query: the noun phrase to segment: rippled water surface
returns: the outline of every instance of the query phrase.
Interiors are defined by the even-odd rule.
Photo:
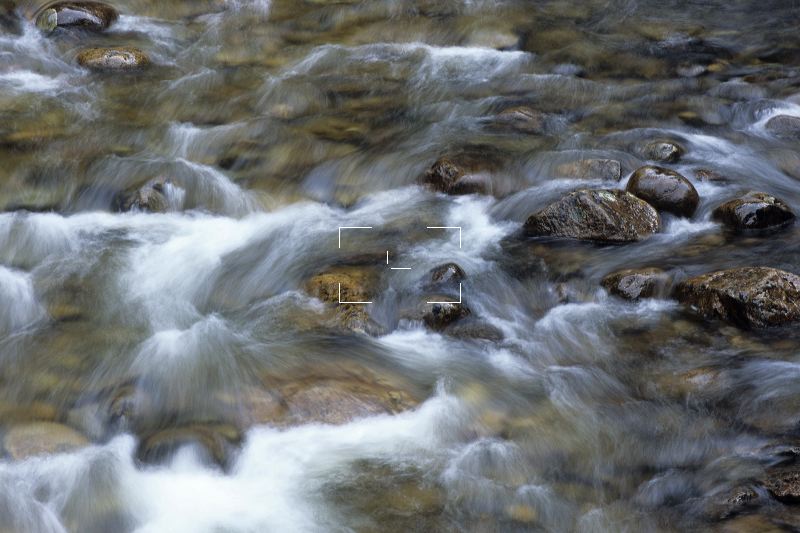
[[[607,294],[599,281],[620,268],[658,266],[677,280],[722,268],[764,265],[800,274],[800,223],[769,235],[731,234],[710,216],[716,205],[750,189],[768,192],[800,211],[800,140],[771,132],[765,123],[776,115],[800,116],[800,3],[789,0],[752,2],[444,0],[111,0],[121,17],[103,33],[60,28],[46,35],[30,21],[44,1],[0,2],[0,437],[0,532],[626,531],[797,531],[800,509],[774,498],[758,480],[800,442],[800,333],[796,325],[754,332],[698,317],[667,296],[630,302]],[[654,139],[678,143],[686,152],[668,166],[690,179],[701,198],[692,218],[664,215],[662,232],[638,243],[614,246],[520,238],[525,218],[575,188],[622,188],[633,171],[650,161],[644,147]],[[425,281],[430,269],[451,261],[463,268],[462,299],[471,312],[458,329],[438,331],[415,315],[417,302],[435,296]],[[490,186],[489,194],[446,195],[422,186],[420,177],[441,156],[461,158]],[[347,316],[312,290],[319,273],[371,280],[370,301]],[[96,46],[134,46],[149,55],[151,65],[133,72],[97,72],[77,65],[78,52]],[[564,164],[587,158],[619,161],[622,180],[596,175],[564,176]],[[163,204],[156,210],[124,207],[124,195],[157,182]],[[502,122],[502,112],[523,106],[534,114],[531,123]]]

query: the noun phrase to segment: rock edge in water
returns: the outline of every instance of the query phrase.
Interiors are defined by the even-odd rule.
[[[744,328],[761,328],[783,325],[800,321],[800,276],[789,272],[767,267],[740,267],[696,276],[679,283],[674,294],[681,303],[689,306],[706,318],[718,318]]]
[[[607,243],[628,243],[642,240],[661,230],[661,221],[658,212],[646,202],[625,191],[619,190],[594,190],[582,189],[569,194],[529,217],[523,226],[528,236],[546,236]]]
[[[64,1],[48,4],[36,14],[35,19],[36,26],[47,32],[53,31],[56,27],[67,28],[79,28],[91,31],[100,32],[105,30],[118,20],[119,14],[113,7],[100,2],[86,1],[78,1],[74,2]]]
[[[87,49],[79,53],[77,57],[77,62],[82,66],[93,70],[102,71],[129,71],[143,68],[151,63],[147,55],[139,49],[131,47],[122,47],[120,48],[93,48]]]
[[[677,172],[666,168],[655,166],[644,166],[635,171],[628,182],[626,189],[630,193],[647,202],[660,211],[666,212],[683,217],[691,217],[695,212],[699,203],[699,196],[696,190],[689,180]]]
[[[786,203],[764,192],[751,191],[742,196],[725,202],[717,207],[712,213],[712,217],[733,231],[764,230],[779,229],[787,226],[795,219],[795,215]]]

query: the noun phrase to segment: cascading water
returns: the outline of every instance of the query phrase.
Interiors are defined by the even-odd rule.
[[[794,531],[799,528],[800,278],[800,227],[788,213],[800,211],[800,50],[797,6],[787,1],[746,2],[377,0],[368,2],[312,0],[111,0],[106,4],[25,0],[0,5],[0,532],[625,531]],[[658,208],[657,230],[621,235],[641,219],[618,211],[624,201],[650,214],[648,203],[612,190],[626,188]],[[736,271],[732,290],[692,286],[696,276],[738,267],[779,269]],[[635,187],[646,164],[671,184],[649,192]],[[687,216],[669,210],[682,186],[700,199]],[[725,217],[717,207],[752,190],[765,195]]]

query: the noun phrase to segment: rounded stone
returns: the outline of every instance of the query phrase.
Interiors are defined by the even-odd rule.
[[[697,209],[699,202],[699,195],[690,181],[680,174],[672,170],[656,166],[644,166],[635,171],[628,182],[626,190],[650,204],[660,211],[671,213],[678,216],[691,217]]]
[[[670,282],[670,277],[663,270],[653,267],[636,269],[627,269],[614,272],[604,277],[600,284],[611,293],[625,299],[634,300],[666,294],[666,290]]]
[[[712,214],[714,219],[724,224],[727,228],[737,231],[775,229],[785,227],[795,219],[795,215],[786,203],[766,193],[751,191],[740,197],[727,201],[716,208]]]
[[[421,181],[435,191],[453,195],[482,194],[489,194],[492,188],[491,179],[486,173],[470,173],[463,167],[449,158],[443,157],[436,161],[426,173],[422,176]]]
[[[66,28],[79,28],[97,32],[104,31],[120,17],[117,10],[110,6],[101,2],[87,1],[63,1],[49,4],[39,11],[35,18],[37,27],[48,32],[53,30],[57,27]]]
[[[645,145],[643,152],[644,157],[650,160],[665,163],[673,163],[678,161],[685,152],[684,148],[678,144],[671,141],[663,140],[656,140]]]
[[[151,62],[144,52],[136,48],[128,47],[122,48],[95,48],[87,49],[79,53],[77,57],[77,61],[80,65],[93,70],[108,71],[127,71],[139,69],[148,65]]]
[[[569,194],[529,217],[524,226],[527,235],[532,236],[557,237],[607,243],[626,243],[640,241],[659,231],[661,227],[661,222],[658,212],[646,202],[627,192],[620,190],[594,190],[582,189]]]

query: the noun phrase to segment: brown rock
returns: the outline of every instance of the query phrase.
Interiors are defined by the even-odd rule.
[[[574,178],[584,180],[595,179],[607,181],[619,181],[621,178],[621,166],[619,161],[610,159],[585,159],[558,165],[555,169],[555,175],[560,178]]]
[[[108,71],[129,71],[139,69],[148,65],[150,61],[146,54],[137,48],[129,47],[122,47],[118,48],[95,48],[87,49],[79,53],[77,57],[77,61],[80,65],[93,70]]]
[[[439,158],[422,177],[422,182],[426,184],[432,189],[436,191],[454,195],[477,194],[489,194],[491,190],[491,179],[486,173],[468,173],[464,167],[447,158]]]
[[[611,273],[603,278],[601,285],[614,295],[631,300],[636,300],[666,294],[671,278],[662,269],[652,267],[651,268],[627,269]]]
[[[16,460],[20,460],[39,455],[70,452],[88,445],[88,440],[82,435],[68,426],[52,422],[36,422],[12,426],[7,432],[4,439],[4,447],[9,456]]]
[[[624,243],[640,241],[659,231],[661,227],[660,217],[655,209],[647,203],[624,191],[618,190],[589,190],[583,189],[569,194],[538,212],[528,218],[524,226],[527,234],[531,236],[548,236],[609,243]]]
[[[699,203],[699,196],[695,188],[685,177],[674,171],[662,167],[652,166],[645,166],[636,170],[631,177],[627,185],[626,190],[650,204],[660,211],[668,212],[679,216],[690,217],[694,214]]]
[[[330,424],[342,424],[357,418],[382,414],[394,414],[410,408],[416,405],[416,401],[406,393],[377,382],[369,382],[352,379],[321,379],[310,382],[298,382],[290,384],[281,391],[285,397],[290,421],[296,423],[307,423],[314,422]]]
[[[713,218],[721,222],[728,228],[736,231],[774,229],[785,227],[795,219],[795,215],[786,203],[766,193],[752,191],[740,197],[726,202],[717,207],[712,214]]]
[[[647,159],[664,163],[673,163],[678,161],[685,152],[684,148],[678,144],[671,141],[663,140],[656,140],[645,145],[642,151],[642,155]]]
[[[764,485],[773,497],[785,503],[796,503],[800,502],[800,470],[796,467],[783,468],[775,469],[769,472],[763,481]]]
[[[37,13],[36,20],[36,25],[41,28],[50,31],[56,27],[67,28],[79,28],[99,32],[105,30],[118,19],[119,15],[114,8],[104,3],[91,1],[65,1],[48,4]]]
[[[313,276],[306,284],[306,291],[326,303],[336,307],[336,315],[339,325],[346,329],[362,332],[376,333],[381,329],[370,317],[364,304],[338,302],[370,302],[377,295],[379,278],[377,271],[373,268],[362,266],[338,266]]]
[[[709,273],[694,277],[679,283],[676,289],[676,297],[680,302],[693,308],[702,315],[711,318],[718,318],[746,328],[760,328],[791,323],[800,320],[800,276],[777,269],[764,267],[743,267]]]

